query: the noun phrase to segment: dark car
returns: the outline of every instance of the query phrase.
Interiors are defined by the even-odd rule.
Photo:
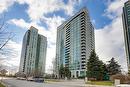
[[[34,81],[37,82],[44,82],[44,78],[42,77],[34,77]]]

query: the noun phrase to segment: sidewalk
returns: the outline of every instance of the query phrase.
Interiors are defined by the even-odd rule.
[[[114,86],[108,86],[98,85],[94,85],[86,84],[85,87],[116,87]]]

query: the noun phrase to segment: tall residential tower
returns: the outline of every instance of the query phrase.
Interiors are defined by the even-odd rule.
[[[23,41],[21,56],[19,71],[20,72],[24,72],[26,75],[31,76],[43,76],[43,75],[45,72],[45,66],[46,56],[47,42],[47,38],[45,36],[38,34],[38,30],[35,28],[31,26],[31,28],[26,32],[24,36]]]
[[[126,55],[128,68],[130,71],[130,0],[128,1],[124,4],[122,17],[123,23],[124,36],[125,46]]]
[[[57,77],[59,74],[59,70],[61,65],[65,66],[63,67],[68,67],[71,72],[71,76],[77,78],[75,77],[84,76],[86,75],[86,66],[87,60],[89,57],[92,50],[95,49],[94,32],[94,28],[91,22],[90,21],[89,15],[87,10],[85,9],[87,8],[84,8],[82,9],[68,20],[61,25],[57,28],[57,34],[56,51],[56,71]]]

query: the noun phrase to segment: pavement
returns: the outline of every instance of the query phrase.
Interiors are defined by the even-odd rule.
[[[44,87],[43,84],[44,83],[38,83],[24,80],[18,80],[14,78],[5,78],[1,81],[8,87]],[[46,87],[46,86],[45,85],[45,87]]]
[[[5,85],[6,83],[7,87],[115,87],[113,86],[100,86],[92,85],[88,85],[84,83],[84,80],[72,80],[68,81],[56,82],[50,82],[40,83],[34,82],[23,80],[18,80],[14,78],[5,78],[1,81],[4,82]]]

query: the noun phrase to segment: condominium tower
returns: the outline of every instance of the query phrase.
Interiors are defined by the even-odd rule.
[[[63,67],[68,67],[71,72],[71,77],[75,77],[76,78],[80,76],[85,76],[86,74],[86,66],[87,60],[89,57],[92,50],[95,49],[94,33],[94,29],[92,23],[90,21],[89,15],[87,9],[85,8],[83,8],[68,20],[66,21],[57,28],[57,34],[56,51],[56,75],[59,76],[59,70],[61,65],[65,66]]]
[[[126,55],[128,68],[130,71],[130,0],[128,1],[124,4],[122,17],[123,23],[124,36],[125,46]]]
[[[23,72],[24,73],[28,76],[43,76],[43,75],[45,72],[45,66],[46,56],[47,42],[47,38],[45,36],[38,34],[38,30],[35,28],[31,26],[29,30],[25,33],[23,40],[23,42],[21,56],[19,71],[19,72]]]

